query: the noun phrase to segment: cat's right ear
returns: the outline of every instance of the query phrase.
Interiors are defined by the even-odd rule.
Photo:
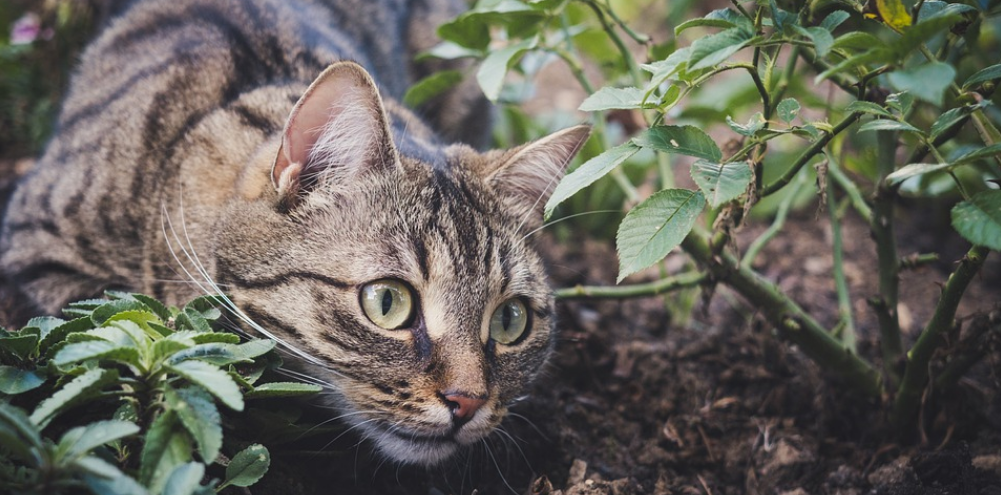
[[[369,74],[359,64],[344,61],[332,64],[318,76],[295,105],[285,126],[280,147],[273,164],[271,176],[284,208],[290,209],[296,205],[304,193],[324,183],[331,184],[352,180],[356,174],[370,168],[396,163],[396,151],[391,138],[387,117],[378,89]]]

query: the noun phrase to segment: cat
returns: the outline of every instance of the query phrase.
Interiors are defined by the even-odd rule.
[[[461,12],[462,2],[445,0],[141,0],[129,3],[85,51],[61,109],[56,132],[38,163],[13,192],[0,236],[0,267],[42,312],[55,313],[68,302],[113,288],[147,293],[175,305],[204,293],[226,293],[236,319],[272,338],[292,357],[286,362],[327,387],[323,398],[386,457],[404,464],[433,465],[489,435],[542,367],[554,343],[554,301],[540,256],[526,234],[542,222],[542,205],[590,130],[586,125],[572,127],[511,150],[476,151],[489,132],[489,106],[473,84],[463,84],[415,113],[398,103],[410,83],[453,62],[412,63],[413,56],[437,43],[434,27]]]

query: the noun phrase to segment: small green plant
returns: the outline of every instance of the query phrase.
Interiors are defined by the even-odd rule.
[[[201,297],[180,308],[169,308],[147,295],[107,292],[107,298],[77,302],[63,311],[71,320],[49,317],[34,318],[19,332],[0,331],[0,489],[3,493],[36,494],[76,493],[84,488],[96,494],[147,494],[184,495],[214,493],[228,486],[247,487],[257,482],[269,468],[270,454],[264,446],[224,442],[224,428],[219,404],[232,413],[244,411],[248,399],[310,395],[320,391],[318,386],[294,382],[261,382],[263,375],[281,364],[271,340],[252,339],[243,342],[235,333],[217,331],[212,324],[222,316],[213,297]]]
[[[633,29],[617,15],[617,8],[655,10],[653,2],[620,2],[612,0],[479,0],[472,10],[438,30],[444,42],[425,55],[442,58],[471,57],[481,60],[475,75],[486,95],[494,101],[517,103],[517,87],[528,84],[544,60],[562,60],[587,94],[578,110],[593,113],[595,131],[581,164],[559,183],[545,207],[547,215],[586,212],[573,198],[605,197],[606,176],[623,191],[625,215],[615,235],[620,264],[618,281],[658,263],[679,246],[690,258],[689,269],[650,283],[615,287],[577,287],[558,291],[560,297],[632,297],[724,283],[750,301],[784,337],[827,370],[840,375],[852,390],[883,401],[898,432],[912,432],[925,389],[946,390],[974,361],[961,352],[946,352],[933,364],[933,355],[946,344],[945,334],[963,325],[955,319],[958,302],[990,251],[1001,250],[1001,193],[996,186],[1001,176],[1001,133],[997,128],[999,113],[991,100],[1001,74],[997,1],[969,4],[919,0],[738,1],[700,17],[683,17],[687,2],[664,16],[679,21],[660,44]],[[936,259],[935,252],[903,258],[896,247],[893,226],[901,195],[951,200],[952,227],[972,244],[947,281],[934,312],[915,343],[905,352],[897,312],[899,271]],[[751,266],[763,246],[780,231],[795,196],[818,196],[833,230],[833,274],[842,318],[828,329]],[[869,300],[880,322],[881,371],[856,351],[856,330],[841,258],[840,221],[849,208],[870,224],[879,261],[879,284]],[[730,236],[749,214],[777,213],[774,225],[740,255]],[[978,348],[977,341],[1000,327],[997,319],[983,315],[952,350]],[[675,186],[674,167],[687,165],[694,188]],[[458,80],[455,76],[415,87],[414,92],[438,90]],[[595,85],[587,65],[601,67],[607,84]],[[632,126],[619,125],[622,112],[635,116]],[[516,85],[509,85],[511,72],[521,76]],[[817,93],[819,84],[829,85],[826,96]],[[627,162],[640,173],[627,173]],[[622,201],[604,207],[622,208]]]

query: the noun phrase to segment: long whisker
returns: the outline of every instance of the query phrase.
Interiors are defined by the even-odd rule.
[[[566,220],[577,217],[591,214],[608,213],[621,213],[621,210],[598,210],[592,211],[584,212],[566,216],[550,222],[548,222],[524,235],[522,239],[525,239],[547,227]]]
[[[543,199],[549,196],[548,192],[556,187],[563,175],[560,173],[556,173],[550,179],[543,192],[533,203],[527,214],[523,218],[515,231],[520,231],[523,226],[534,213],[536,208]],[[584,145],[588,139],[586,138],[578,142],[567,156],[559,168],[559,170],[566,170],[569,163],[578,152]]]

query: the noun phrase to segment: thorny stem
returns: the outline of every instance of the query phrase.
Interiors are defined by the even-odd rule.
[[[847,116],[841,121],[835,125],[831,132],[825,132],[823,136],[812,144],[808,149],[804,151],[792,166],[778,179],[774,182],[762,188],[758,196],[763,197],[773,194],[784,187],[793,179],[800,169],[818,154],[822,152],[823,148],[837,135],[852,125],[862,114],[862,112],[853,112]]]
[[[838,373],[859,392],[870,397],[879,397],[881,392],[879,374],[866,362],[854,354],[844,349],[841,343],[785,294],[774,284],[750,269],[740,266],[739,261],[726,251],[714,255],[706,234],[699,230],[689,233],[682,244],[682,248],[710,273],[714,279],[726,283],[762,312],[772,325],[778,329],[779,335],[800,347],[806,355],[822,367]]]
[[[982,315],[973,319],[965,331],[968,335],[959,345],[951,359],[935,379],[934,384],[935,389],[942,390],[950,390],[955,384],[973,365],[982,360],[988,351],[985,340],[992,333],[1001,333],[1001,316],[996,312],[990,315]]]
[[[897,147],[897,132],[878,132],[877,137],[877,159],[878,189],[875,195],[870,227],[876,245],[879,277],[879,296],[869,300],[878,318],[884,371],[890,387],[895,387],[900,378],[897,365],[902,351],[902,345],[899,327],[898,310],[899,258],[894,234],[893,223],[895,191],[887,186],[884,179],[895,170],[895,154]]]
[[[946,283],[933,315],[922,332],[915,344],[907,354],[908,360],[907,367],[893,406],[891,420],[900,432],[908,427],[916,416],[921,397],[929,377],[929,364],[934,352],[943,342],[942,335],[952,328],[957,307],[968,285],[983,264],[989,252],[988,248],[974,245],[959,264]]]
[[[843,249],[841,225],[833,185],[829,183],[827,193],[827,206],[832,234],[833,277],[835,282],[838,301],[838,306],[841,323],[840,334],[840,339],[845,349],[857,355],[856,332],[852,311],[850,296],[843,266]]]
[[[706,274],[697,272],[689,272],[664,278],[653,282],[620,286],[576,286],[556,290],[556,299],[597,298],[626,298],[654,296],[680,289],[696,286],[702,283],[708,278]]]
[[[806,173],[802,173],[798,175],[794,186],[795,190],[790,192],[782,201],[777,208],[775,218],[769,228],[753,241],[746,250],[741,262],[741,266],[750,269],[761,250],[781,231],[793,203],[798,195],[800,188],[808,182]]]

